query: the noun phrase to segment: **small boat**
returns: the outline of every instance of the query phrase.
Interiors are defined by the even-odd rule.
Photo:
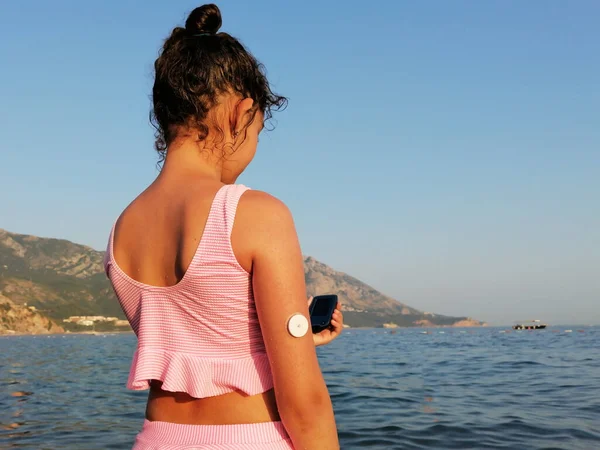
[[[543,323],[539,320],[531,320],[533,321],[522,322],[518,323],[513,326],[513,329],[518,330],[530,330],[545,329],[548,325]]]

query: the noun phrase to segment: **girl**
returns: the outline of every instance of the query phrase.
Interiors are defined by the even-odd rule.
[[[164,164],[158,178],[124,210],[112,230],[104,266],[123,309],[138,339],[128,382],[129,389],[150,389],[144,426],[137,438],[133,449],[338,449],[339,445],[331,401],[316,358],[315,345],[326,344],[340,334],[343,320],[339,304],[333,316],[331,329],[314,336],[306,328],[308,316],[303,261],[292,217],[285,204],[268,194],[234,183],[255,155],[259,135],[272,110],[284,107],[286,99],[273,93],[258,61],[234,37],[220,31],[221,13],[213,4],[194,9],[183,27],[174,28],[155,64],[155,81],[153,89],[153,117],[157,132],[156,146]]]

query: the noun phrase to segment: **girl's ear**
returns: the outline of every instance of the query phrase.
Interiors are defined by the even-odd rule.
[[[254,100],[251,98],[245,98],[236,105],[234,113],[232,128],[234,136],[237,136],[243,129],[249,125],[253,117],[254,113],[253,107],[254,105]]]

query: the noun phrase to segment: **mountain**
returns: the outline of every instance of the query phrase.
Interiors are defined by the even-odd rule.
[[[466,317],[456,317],[446,316],[420,311],[381,293],[372,287],[349,275],[335,270],[311,257],[306,257],[304,263],[308,295],[317,295],[321,293],[337,293],[343,304],[344,322],[352,326],[380,327],[385,325],[406,327],[415,326],[452,326],[456,327],[483,326],[482,322]]]
[[[86,246],[76,244],[63,240],[42,238],[11,233],[0,229],[0,293],[19,305],[25,304],[36,307],[39,311],[56,320],[75,315],[102,315],[124,317],[103,271],[103,253]]]
[[[0,295],[9,300],[12,309],[21,306],[35,307],[35,314],[43,314],[54,320],[59,321],[70,316],[98,315],[124,318],[111,286],[105,276],[102,264],[104,253],[69,241],[17,234],[0,229]],[[483,323],[464,317],[451,317],[422,312],[382,294],[373,288],[346,274],[336,271],[310,257],[305,257],[305,273],[308,294],[337,293],[344,306],[345,323],[351,326],[382,326],[387,323],[402,326],[479,326]]]

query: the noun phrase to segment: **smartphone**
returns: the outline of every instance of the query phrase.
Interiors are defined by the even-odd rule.
[[[321,295],[314,297],[309,307],[309,312],[311,321],[312,331],[314,333],[318,333],[328,328],[331,324],[332,315],[337,305],[338,301],[337,295]]]

